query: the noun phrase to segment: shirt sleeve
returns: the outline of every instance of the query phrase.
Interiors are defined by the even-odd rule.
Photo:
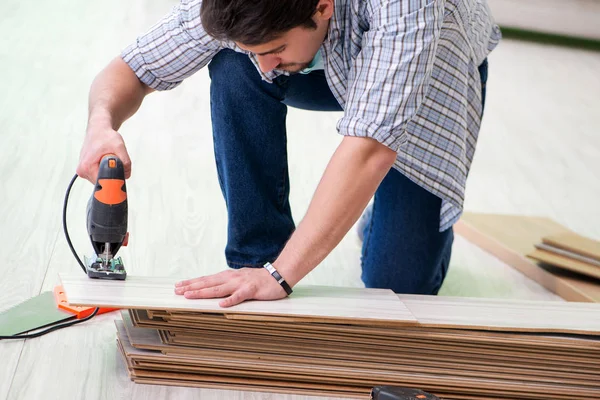
[[[349,136],[370,137],[398,152],[401,145],[407,141],[406,128],[407,124],[415,115],[423,101],[430,83],[434,57],[444,15],[444,2],[435,0],[391,0],[378,2],[371,12],[369,20],[370,28],[364,33],[360,50],[349,73],[346,103],[344,116],[338,121],[338,130],[340,134]]]
[[[222,47],[221,43],[208,35],[201,25],[200,12],[201,0],[182,0],[179,4],[173,7],[170,13],[152,27],[144,34],[122,51],[121,57],[131,68],[142,82],[156,90],[167,90],[175,88],[185,79],[204,67]]]

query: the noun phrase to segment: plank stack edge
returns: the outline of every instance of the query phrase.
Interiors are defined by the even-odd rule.
[[[69,302],[79,305],[101,305],[116,298],[122,309],[122,320],[116,320],[118,347],[132,380],[138,383],[183,386],[363,399],[367,399],[374,385],[391,385],[421,389],[445,399],[573,399],[599,399],[600,393],[600,304],[456,298],[429,296],[394,295],[391,291],[348,288],[330,288],[332,294],[315,312],[319,318],[310,317],[302,306],[310,303],[313,297],[290,297],[285,301],[249,303],[245,310],[210,308],[206,302],[189,301],[189,306],[163,307],[143,307],[143,295],[136,299],[134,293],[142,280],[122,283],[97,283],[85,278],[61,276]],[[352,306],[359,307],[363,316],[347,317]],[[315,291],[306,286],[304,292],[326,297],[322,287]],[[102,286],[103,300],[94,298],[98,285]],[[174,299],[166,296],[161,301],[168,305]],[[157,280],[148,279],[152,285],[158,285]],[[264,307],[270,312],[261,312],[257,307]]]

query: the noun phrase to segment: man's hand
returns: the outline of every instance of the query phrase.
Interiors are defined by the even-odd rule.
[[[98,173],[99,164],[103,156],[109,154],[115,154],[123,163],[125,174],[125,178],[129,179],[131,172],[131,161],[122,136],[116,131],[109,127],[95,127],[90,124],[81,150],[79,163],[76,171],[77,175],[95,184]]]
[[[212,275],[179,282],[175,284],[175,293],[191,299],[226,298],[218,303],[222,307],[228,307],[236,305],[246,300],[275,300],[283,298],[287,296],[285,291],[266,269],[262,268],[244,268],[237,270],[228,270]]]

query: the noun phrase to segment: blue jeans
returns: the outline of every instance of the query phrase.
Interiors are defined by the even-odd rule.
[[[275,260],[295,229],[288,197],[290,188],[289,184],[286,141],[286,122],[287,106],[310,110],[341,111],[340,106],[329,89],[323,71],[279,77],[271,84],[264,82],[246,55],[229,50],[221,50],[208,65],[211,82],[211,109],[215,156],[220,186],[226,203],[228,215],[228,235],[225,253],[227,263],[231,268],[260,267],[266,262]],[[440,199],[409,180],[395,169],[391,169],[375,193],[372,217],[365,230],[362,252],[362,279],[366,287],[391,289],[398,293],[437,294],[446,274],[450,260],[453,237],[452,228],[439,233]],[[480,67],[483,84],[487,76],[487,63]]]

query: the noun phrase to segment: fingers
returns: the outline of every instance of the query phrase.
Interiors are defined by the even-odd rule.
[[[129,179],[131,175],[132,165],[130,157],[124,144],[122,145],[124,146],[119,146],[119,147],[115,152],[118,158],[122,161],[124,168],[125,175],[125,179]]]
[[[236,291],[230,296],[223,300],[219,302],[219,306],[224,308],[234,306],[243,302],[244,301],[252,299],[254,294],[247,286]]]
[[[265,269],[245,268],[238,270],[229,270],[221,272],[217,274],[179,282],[175,286],[175,294],[191,299],[225,298],[219,302],[219,307],[230,307],[248,300],[272,300],[281,299],[287,296],[285,291],[270,275]]]
[[[109,129],[97,129],[95,130],[90,130],[86,136],[80,155],[80,159],[76,170],[77,175],[95,184],[97,179],[100,161],[106,154],[114,154],[122,161],[126,179],[130,179],[132,168],[132,163],[124,142],[122,136],[116,131]]]
[[[191,299],[198,299],[221,298],[230,295],[236,288],[235,283],[227,283],[219,285],[208,287],[196,290],[188,290],[183,293],[184,297]]]
[[[209,276],[201,277],[189,280],[186,280],[176,283],[175,288],[175,293],[179,295],[183,295],[187,292],[192,291],[218,286],[224,284],[228,281],[227,276],[229,274],[223,273],[228,271],[223,272]]]

